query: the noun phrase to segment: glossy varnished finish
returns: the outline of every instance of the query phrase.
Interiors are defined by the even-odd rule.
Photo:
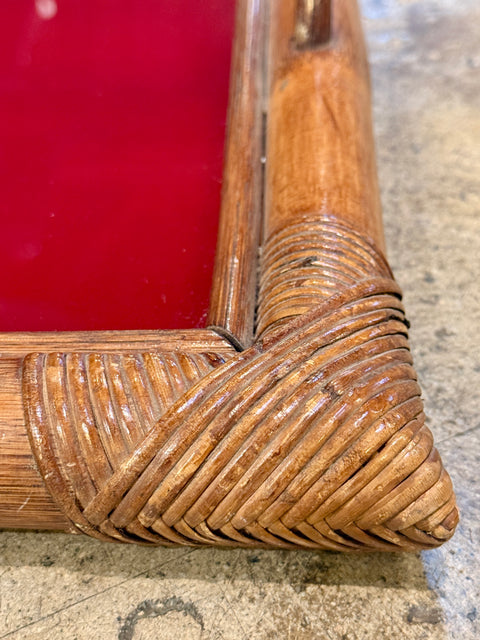
[[[331,37],[331,0],[317,0],[315,3],[310,0],[297,0],[296,7],[295,43],[298,48],[311,48],[320,46],[328,43]]]
[[[113,401],[121,417],[123,405],[126,413],[131,413],[128,399],[135,387],[137,394],[132,421],[153,420],[148,392],[144,399],[139,385],[149,384],[145,377],[145,359],[150,353],[156,374],[152,374],[159,393],[155,409],[157,413],[185,389],[200,371],[204,371],[232,356],[236,352],[229,343],[208,329],[170,332],[135,332],[9,333],[0,334],[0,426],[2,437],[0,449],[0,527],[63,530],[71,531],[72,527],[47,489],[33,457],[26,426],[22,400],[22,377],[25,356],[32,352],[39,353],[53,351],[62,354],[63,361],[77,360],[82,363],[92,363],[91,372],[97,372],[99,367],[108,370],[110,387],[117,390],[117,399]],[[91,384],[98,384],[100,393],[102,379],[106,385],[106,378],[94,377]],[[85,378],[84,392],[88,392],[89,381]],[[125,383],[124,394],[118,389]],[[108,433],[108,421],[104,427]],[[113,405],[109,404],[107,414]]]
[[[227,133],[225,165],[217,253],[212,288],[208,323],[224,332],[240,345],[247,346],[253,341],[258,262],[258,249],[260,237],[263,175],[261,157],[263,151],[262,114],[262,80],[264,56],[265,21],[265,3],[260,0],[249,0],[238,3],[236,36],[234,47],[231,80],[229,117]]]
[[[159,544],[191,544],[322,548],[348,551],[357,549],[406,550],[435,546],[450,538],[457,520],[451,484],[425,425],[420,394],[406,339],[407,330],[398,287],[392,279],[373,275],[348,287],[227,360],[212,354],[165,353],[117,355],[49,353],[27,355],[23,366],[23,387],[29,432],[36,462],[50,492],[77,529],[100,539]]]
[[[295,0],[271,3],[269,38],[269,91],[267,133],[267,158],[265,194],[266,214],[264,225],[266,238],[306,214],[331,215],[358,230],[383,250],[384,243],[372,131],[369,77],[365,49],[356,2],[339,0],[333,1],[331,44],[304,50],[298,49],[294,38],[296,10]]]
[[[0,527],[7,528],[59,530],[71,531],[73,528],[68,519],[62,512],[48,491],[34,461],[25,422],[22,397],[22,374],[23,358],[4,355],[0,359],[0,430],[2,438],[0,448]]]
[[[220,327],[200,332],[150,333],[127,334],[124,348],[115,348],[120,334],[97,334],[99,342],[72,334],[66,338],[21,336],[21,349],[3,336],[11,380],[9,404],[4,407],[12,432],[28,433],[33,462],[55,502],[57,511],[44,493],[34,504],[47,507],[52,528],[72,529],[105,540],[140,543],[388,551],[437,547],[453,535],[458,516],[450,478],[444,469],[428,429],[407,339],[408,330],[398,286],[385,259],[370,121],[368,75],[356,6],[349,0],[332,2],[331,40],[325,44],[299,48],[295,38],[298,5],[291,1],[269,3],[268,90],[266,94],[266,173],[258,298],[251,290],[253,244],[260,224],[256,181],[248,165],[258,154],[260,140],[246,141],[243,136],[258,130],[258,92],[256,82],[263,27],[260,2],[240,1],[230,119],[243,135],[229,134],[226,162],[233,179],[225,188],[217,272],[224,267],[229,275],[218,309],[211,307]],[[48,518],[31,510],[24,522],[45,522]],[[230,234],[226,216],[234,204],[232,223],[236,233]],[[251,346],[241,349],[253,331],[255,304],[255,338]],[[19,393],[23,399],[26,430],[20,415]],[[243,43],[247,63],[242,64],[238,43]],[[240,158],[238,174],[231,163],[236,152]],[[249,88],[243,101],[237,96],[241,86]]]
[[[79,332],[14,332],[0,333],[0,355],[5,356],[23,356],[34,351],[42,352],[54,349],[61,349],[64,353],[79,352],[128,353],[139,351],[166,351],[185,350],[192,353],[199,353],[204,352],[206,348],[220,354],[230,354],[233,348],[223,337],[208,329],[191,329],[172,331],[97,331]]]
[[[303,314],[339,291],[353,285],[357,282],[375,276],[392,277],[391,271],[383,255],[360,233],[353,228],[338,221],[337,217],[318,214],[292,216],[291,221],[282,229],[270,235],[263,245],[256,328],[257,337],[286,322],[291,318]]]

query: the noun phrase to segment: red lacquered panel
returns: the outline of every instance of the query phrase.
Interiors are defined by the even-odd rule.
[[[2,0],[0,7],[0,331],[186,328],[203,326],[208,305],[217,233],[234,10],[234,0],[141,0]]]

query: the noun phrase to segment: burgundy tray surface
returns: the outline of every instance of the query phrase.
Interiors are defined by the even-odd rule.
[[[204,325],[209,300],[219,209],[234,7],[234,2],[222,0],[192,3],[188,0],[147,0],[137,3],[120,0],[8,0],[0,4],[0,258],[0,331],[187,328]]]

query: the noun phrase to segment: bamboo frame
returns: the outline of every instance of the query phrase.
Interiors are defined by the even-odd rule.
[[[310,16],[308,2],[239,0],[233,60],[223,194],[209,327],[203,330],[0,334],[0,463],[0,527],[83,532],[103,540],[142,543],[355,550],[413,550],[437,546],[452,536],[458,519],[452,487],[424,421],[423,408],[407,342],[407,328],[400,291],[383,256],[384,244],[372,135],[368,70],[357,8],[352,0],[317,1]]]

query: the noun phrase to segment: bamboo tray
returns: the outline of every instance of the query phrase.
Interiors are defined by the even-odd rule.
[[[438,546],[453,535],[458,517],[452,486],[424,421],[423,407],[407,341],[407,326],[399,290],[386,260],[372,136],[368,66],[355,0],[298,1],[238,0],[219,235],[207,328],[173,331],[109,331],[0,334],[0,527],[82,532],[102,540],[159,545],[205,545],[338,550],[414,550]]]

